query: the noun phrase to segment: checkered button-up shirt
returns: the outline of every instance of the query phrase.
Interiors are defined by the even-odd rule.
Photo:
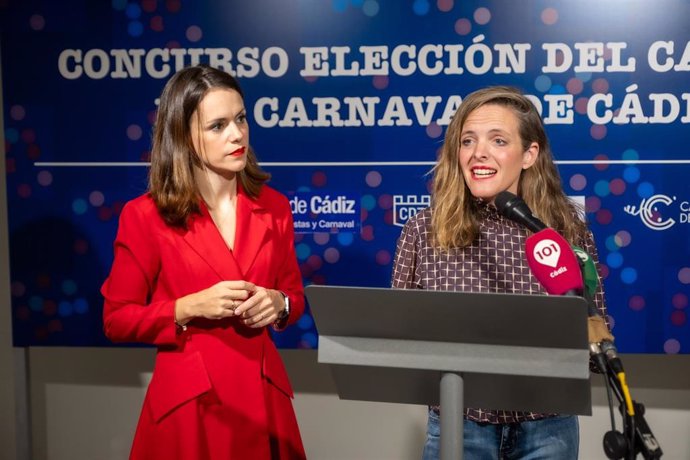
[[[529,233],[524,227],[501,216],[492,205],[480,205],[479,236],[472,244],[466,247],[440,251],[432,247],[431,208],[419,212],[406,223],[398,240],[392,278],[392,288],[495,293],[546,294],[538,281],[532,274],[525,258],[525,241]],[[467,408],[464,416],[470,420],[495,424],[520,422],[548,417],[550,414]],[[598,257],[592,234],[588,231],[577,244],[593,257],[598,265]],[[602,315],[606,319],[603,291],[600,285],[593,299]]]

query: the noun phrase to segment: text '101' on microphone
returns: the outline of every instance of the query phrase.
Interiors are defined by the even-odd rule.
[[[546,228],[528,237],[525,243],[525,251],[528,264],[533,274],[544,288],[549,295],[581,295],[584,285],[579,263],[577,257],[566,240],[553,229]]]

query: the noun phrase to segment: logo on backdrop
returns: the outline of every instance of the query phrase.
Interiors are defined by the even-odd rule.
[[[663,194],[658,194],[641,200],[639,207],[632,205],[627,205],[623,208],[625,212],[633,216],[639,216],[645,226],[653,230],[659,231],[666,230],[670,228],[677,223],[690,223],[690,202],[686,200],[678,203],[678,208],[670,206],[678,200],[676,196],[671,197]],[[677,220],[672,217],[677,214]]]
[[[393,195],[393,224],[397,226],[403,227],[407,220],[421,210],[430,206],[431,199],[430,195]]]
[[[360,201],[359,195],[352,193],[326,193],[299,192],[288,195],[294,222],[295,233],[347,232],[351,233],[359,232],[361,224]]]

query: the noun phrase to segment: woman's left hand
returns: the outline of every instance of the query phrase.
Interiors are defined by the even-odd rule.
[[[279,315],[285,308],[285,300],[283,294],[279,291],[256,286],[255,290],[251,296],[240,304],[235,310],[235,315],[241,317],[244,324],[251,328],[258,328],[267,326],[272,324],[278,319]]]

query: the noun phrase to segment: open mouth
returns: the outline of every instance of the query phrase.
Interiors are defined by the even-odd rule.
[[[491,177],[497,173],[498,172],[494,169],[483,167],[475,167],[477,168],[472,168],[471,170],[473,177],[480,179],[487,178]]]

